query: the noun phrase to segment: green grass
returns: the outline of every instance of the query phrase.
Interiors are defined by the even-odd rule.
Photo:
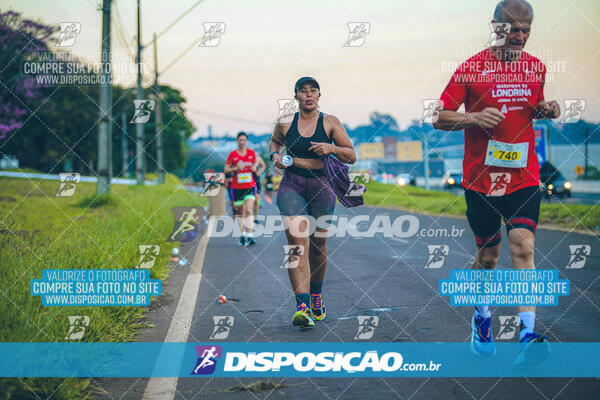
[[[1,169],[1,171],[13,172],[32,173],[42,173],[39,171],[34,169],[28,168],[4,168],[6,169]]]
[[[364,196],[365,204],[381,207],[398,208],[424,213],[455,215],[464,215],[466,208],[464,198],[452,194],[448,192],[427,190],[412,186],[399,186],[371,181],[367,186],[367,191]]]
[[[66,342],[69,315],[86,315],[90,317],[90,326],[85,330],[84,342],[121,342],[132,341],[139,330],[144,326],[143,319],[148,307],[42,307],[40,296],[32,297],[29,292],[30,279],[40,279],[42,269],[65,269],[69,268],[100,269],[134,268],[139,258],[138,244],[157,244],[161,246],[160,253],[151,272],[152,278],[166,279],[167,265],[171,249],[177,245],[166,240],[173,227],[172,206],[206,205],[206,199],[177,188],[175,184],[145,187],[113,185],[111,194],[96,199],[94,183],[79,183],[73,197],[55,197],[60,182],[54,181],[0,178],[0,311],[0,341],[5,342]],[[0,379],[0,398],[46,398],[52,394],[52,399],[74,399],[85,398],[95,390],[88,379],[35,378],[31,379]]]
[[[411,186],[401,186],[385,184],[371,181],[368,185],[368,189],[364,197],[366,205],[393,208],[398,208],[428,214],[439,214],[455,216],[465,216],[466,207],[464,197],[453,194],[449,192],[428,190]],[[540,224],[555,226],[568,229],[597,232],[600,225],[600,205],[592,205],[557,203],[541,203]]]

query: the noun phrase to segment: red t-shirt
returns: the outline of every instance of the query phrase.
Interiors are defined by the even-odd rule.
[[[237,150],[232,151],[228,156],[226,162],[229,165],[234,166],[241,162],[243,165],[243,169],[234,173],[231,183],[231,188],[238,189],[245,189],[254,187],[256,184],[252,173],[251,168],[256,159],[256,155],[253,150],[247,148],[244,156],[240,155]]]
[[[540,60],[524,52],[518,61],[507,62],[497,59],[490,50],[486,49],[462,63],[456,71],[442,94],[443,109],[455,111],[464,103],[467,112],[478,112],[487,107],[494,107],[506,116],[494,129],[486,129],[478,126],[466,128],[464,133],[465,141],[463,165],[463,187],[490,195],[504,195],[526,187],[539,185],[539,165],[535,150],[535,136],[533,128],[533,119],[537,110],[537,104],[544,99],[543,91],[546,69]]]

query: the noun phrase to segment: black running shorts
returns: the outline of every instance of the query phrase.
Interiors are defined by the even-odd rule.
[[[525,228],[535,234],[539,217],[541,198],[541,193],[538,185],[524,188],[503,196],[488,196],[483,193],[465,189],[465,198],[467,206],[466,214],[470,226],[474,233],[477,247],[492,247],[498,245],[501,241],[501,218],[505,221],[507,232],[515,228]]]

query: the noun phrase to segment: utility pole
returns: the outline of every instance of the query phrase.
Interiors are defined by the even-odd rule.
[[[142,185],[144,184],[145,176],[145,166],[144,143],[144,124],[140,123],[136,123],[136,174],[137,184]],[[141,54],[142,48],[141,43],[140,0],[137,0],[137,55],[136,59],[137,65],[137,87],[136,100],[143,101],[141,67]]]
[[[423,135],[423,154],[424,160],[423,166],[425,170],[425,189],[429,190],[429,134],[434,131],[430,131]]]
[[[588,157],[588,149],[589,137],[590,127],[588,123],[584,121],[585,130],[584,151],[584,179],[588,180],[588,166],[589,168],[588,162],[589,158]]]
[[[100,89],[100,119],[98,141],[97,194],[105,194],[110,192],[110,184],[112,176],[112,156],[111,124],[112,120],[111,115],[111,109],[110,56],[111,35],[110,32],[111,0],[104,0],[102,10],[103,14],[102,18],[101,57],[101,73],[102,81]]]
[[[154,63],[155,77],[154,84],[155,106],[156,120],[155,118],[156,136],[157,159],[158,183],[164,183],[165,173],[163,159],[162,132],[162,125],[161,102],[158,83],[158,79],[157,48],[157,37],[155,32],[154,34]]]
[[[128,165],[129,161],[128,156],[128,152],[127,129],[127,117],[125,113],[121,113],[121,150],[122,164],[121,175],[125,176],[128,170]]]

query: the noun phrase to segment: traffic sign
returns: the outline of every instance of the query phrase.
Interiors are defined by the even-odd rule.
[[[577,165],[574,170],[575,173],[579,176],[581,176],[584,172],[585,171],[583,167],[581,165]]]

